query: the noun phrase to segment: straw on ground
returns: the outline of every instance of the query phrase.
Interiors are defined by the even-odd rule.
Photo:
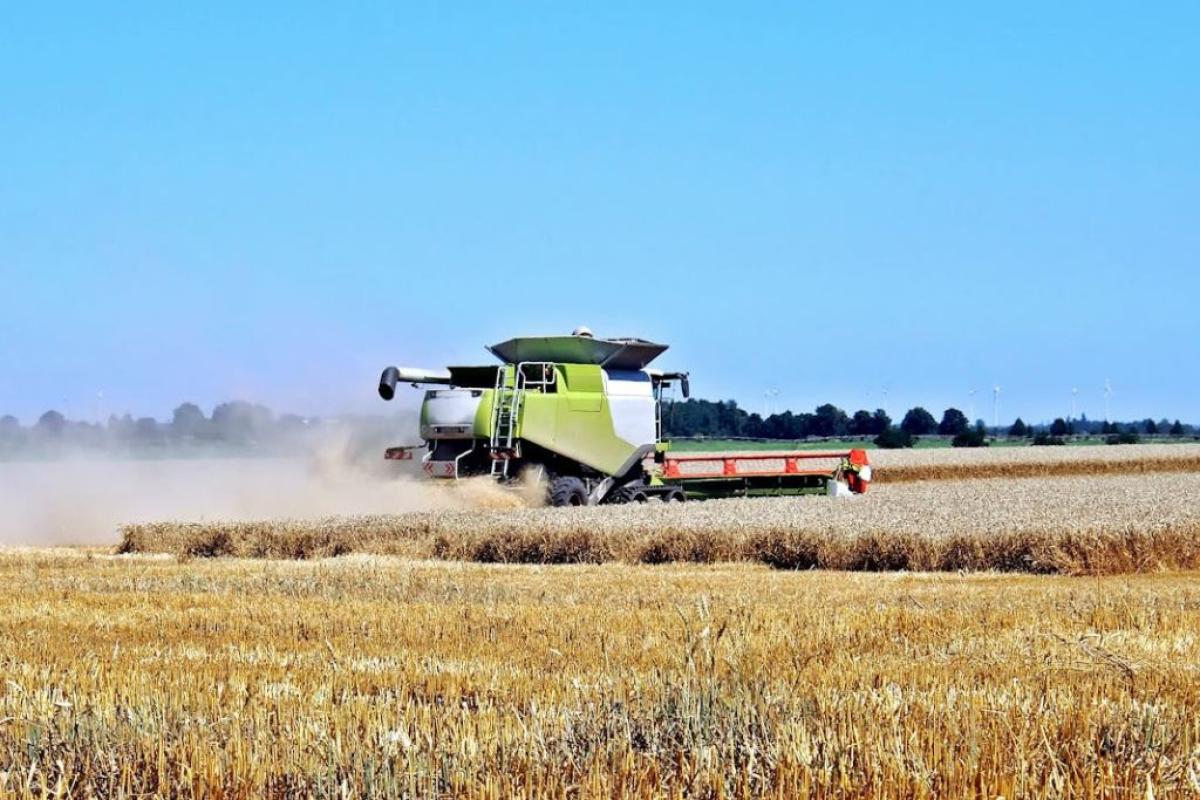
[[[1195,623],[1200,587],[1195,575],[1088,579],[1028,576],[891,575],[777,571],[749,565],[650,567],[615,565],[544,568],[446,564],[360,556],[312,562],[175,559],[24,553],[0,557],[0,795],[23,798],[51,796],[408,797],[873,797],[1185,796],[1199,791],[1200,757],[1200,642]]]

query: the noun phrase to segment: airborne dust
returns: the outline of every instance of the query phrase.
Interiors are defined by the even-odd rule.
[[[502,489],[486,477],[453,483],[428,481],[420,472],[418,462],[387,462],[382,459],[383,442],[365,448],[348,435],[324,435],[305,443],[303,456],[283,458],[222,457],[142,459],[100,456],[94,453],[40,461],[0,462],[0,546],[106,545],[118,542],[118,527],[123,523],[169,520],[194,521],[283,519],[308,519],[342,515],[395,513],[421,510],[517,507],[536,503],[537,492],[528,487],[519,492]]]

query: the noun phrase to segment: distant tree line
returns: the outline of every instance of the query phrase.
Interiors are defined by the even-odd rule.
[[[972,423],[959,408],[947,408],[939,419],[920,405],[908,410],[897,426],[883,409],[855,411],[851,414],[832,404],[819,405],[812,413],[785,411],[764,417],[740,408],[735,401],[712,401],[692,398],[684,402],[665,403],[662,414],[664,435],[679,438],[733,438],[801,440],[809,438],[871,438],[879,447],[909,447],[920,437],[937,435],[951,438],[956,446],[985,446],[989,437],[1001,436],[1036,440],[1039,436],[1063,439],[1072,436],[1130,437],[1143,435],[1183,437],[1196,435],[1195,427],[1175,421],[1149,419],[1127,423],[1095,422],[1082,415],[1078,420],[1055,419],[1052,423],[1031,425],[1018,418],[1010,427],[1000,429],[990,428],[980,419]]]
[[[820,405],[811,413],[786,411],[763,418],[756,413],[748,413],[733,401],[709,401],[692,398],[684,402],[665,403],[662,413],[665,434],[677,437],[800,439],[809,437],[876,436],[891,427],[893,421],[881,408],[874,411],[860,410],[851,415],[831,404]]]
[[[1158,421],[1149,418],[1139,421],[1121,423],[1102,421],[1091,421],[1084,415],[1076,421],[1057,417],[1052,423],[1034,426],[1028,425],[1019,417],[1006,431],[1007,435],[1013,437],[1031,437],[1041,433],[1057,437],[1084,436],[1090,437],[1127,434],[1182,437],[1196,435],[1196,426],[1186,425],[1177,419],[1173,421],[1164,418]]]
[[[0,455],[23,453],[53,453],[80,450],[113,450],[148,451],[169,449],[219,449],[257,452],[278,449],[295,440],[298,434],[330,422],[289,414],[277,415],[264,406],[240,401],[218,404],[209,417],[194,403],[183,403],[175,409],[170,420],[164,422],[151,417],[134,417],[128,414],[110,416],[105,424],[70,420],[56,410],[45,411],[32,425],[25,427],[12,415],[0,416]]]
[[[817,437],[867,439],[882,447],[910,447],[921,436],[951,437],[956,446],[985,446],[989,437],[1026,438],[1037,444],[1062,443],[1071,436],[1103,437],[1115,443],[1137,440],[1139,436],[1196,437],[1196,427],[1167,419],[1116,423],[1093,421],[1082,415],[1078,420],[1056,419],[1050,423],[1031,425],[1019,418],[1010,426],[998,430],[986,427],[980,419],[972,423],[960,409],[947,408],[939,419],[924,407],[912,407],[896,425],[883,409],[848,412],[828,402],[808,412],[785,411],[764,416],[741,409],[735,401],[712,401],[692,398],[684,402],[665,402],[662,411],[664,436],[678,438],[733,438],[798,440]],[[75,450],[123,450],[140,453],[171,450],[218,450],[269,454],[290,448],[306,433],[336,425],[352,424],[356,430],[395,435],[394,424],[388,417],[360,417],[345,419],[308,418],[292,414],[276,414],[260,404],[237,401],[218,404],[208,416],[194,403],[179,404],[168,422],[149,417],[110,416],[105,424],[70,420],[56,410],[47,411],[28,427],[11,415],[0,416],[0,456],[69,452]]]

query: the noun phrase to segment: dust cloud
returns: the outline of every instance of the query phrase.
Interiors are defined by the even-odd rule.
[[[291,458],[169,458],[149,459],[103,458],[92,455],[41,461],[0,462],[0,546],[108,545],[117,543],[119,525],[132,522],[297,519],[444,509],[515,507],[531,504],[534,492],[509,492],[486,477],[458,482],[434,482],[423,477],[418,462],[384,461],[381,447],[366,447],[345,437],[324,437],[308,444],[306,456]]]

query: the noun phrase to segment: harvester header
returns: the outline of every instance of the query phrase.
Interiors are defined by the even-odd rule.
[[[380,378],[379,395],[391,401],[400,382],[427,387],[420,415],[422,445],[389,448],[387,458],[410,459],[421,449],[423,469],[430,477],[454,479],[483,474],[506,482],[530,472],[547,481],[552,505],[640,502],[656,497],[671,502],[689,498],[811,492],[860,493],[866,491],[871,469],[865,452],[741,454],[725,453],[674,455],[662,437],[663,398],[678,384],[685,399],[690,393],[688,373],[649,368],[669,346],[637,338],[596,338],[587,328],[577,328],[571,335],[517,337],[486,348],[502,363],[482,366],[453,366],[440,370],[387,366]]]

